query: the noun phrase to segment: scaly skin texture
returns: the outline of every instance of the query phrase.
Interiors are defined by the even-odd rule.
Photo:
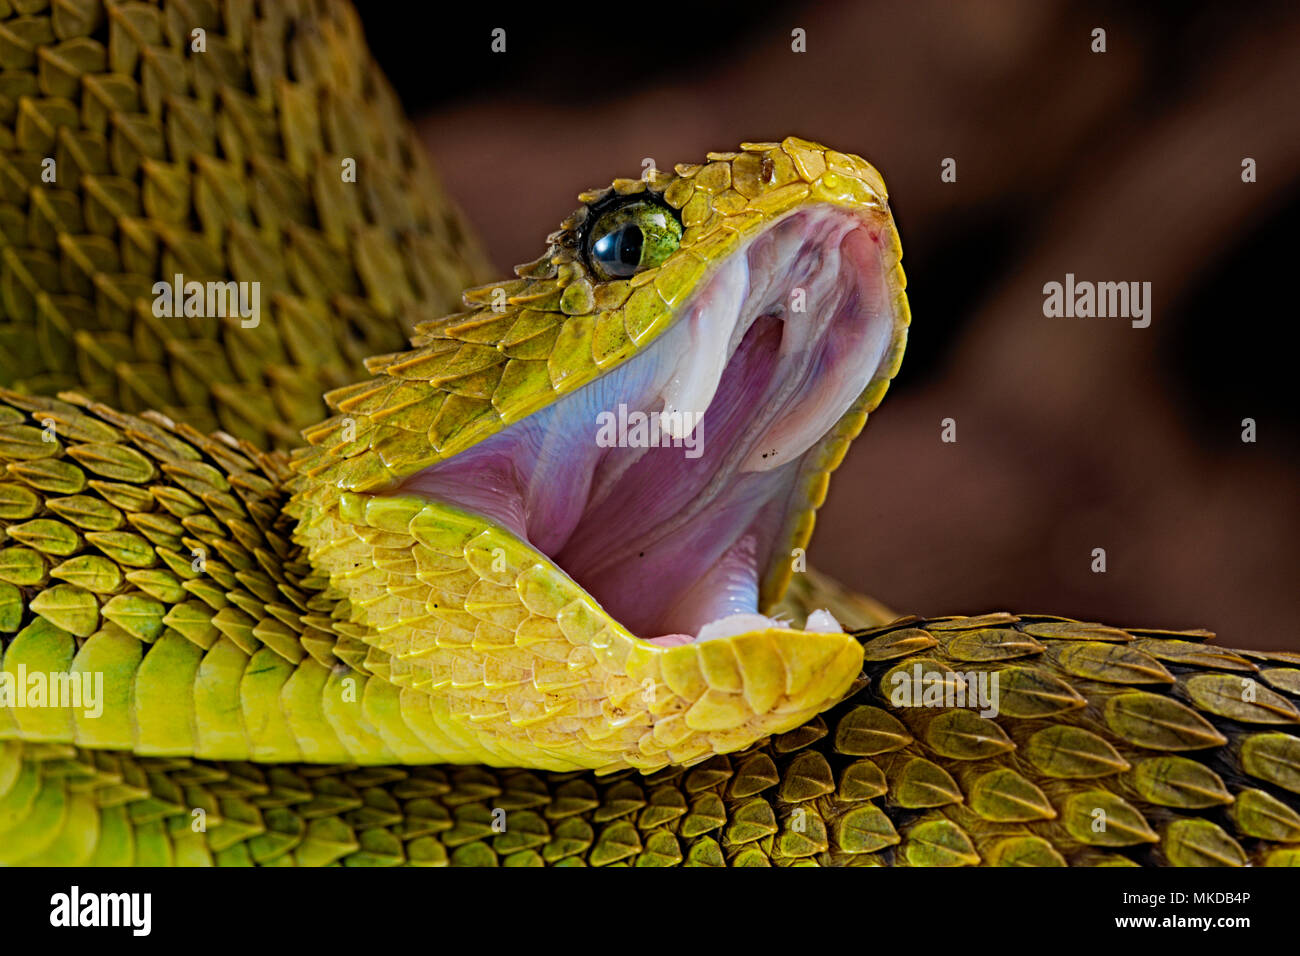
[[[206,432],[218,428],[264,447],[299,445],[299,430],[321,418],[321,392],[355,379],[367,355],[401,347],[414,325],[455,308],[462,288],[489,274],[457,211],[446,201],[392,91],[369,56],[353,9],[338,2],[106,4],[100,0],[0,2],[0,383],[48,393],[68,386],[127,411],[157,410]],[[259,325],[245,329],[239,317],[154,316],[152,285],[180,273],[187,281],[228,280],[261,282]],[[204,52],[195,52],[194,29],[204,29]],[[347,161],[355,162],[355,182],[343,180]]]
[[[0,709],[0,863],[129,864],[1051,865],[1300,863],[1300,655],[1228,651],[1204,644],[1207,635],[1117,629],[1035,615],[903,621],[846,636],[770,631],[680,648],[651,647],[635,639],[535,551],[489,523],[441,504],[384,491],[633,356],[669,324],[704,272],[772,218],[815,200],[851,207],[878,222],[900,307],[889,358],[859,401],[809,459],[783,547],[805,544],[828,477],[898,367],[906,321],[896,241],[879,176],[864,161],[799,140],[754,145],[614,190],[652,190],[681,210],[688,234],[678,254],[630,282],[595,283],[572,253],[586,204],[519,279],[467,292],[470,313],[437,320],[448,281],[466,285],[476,257],[438,196],[385,89],[369,66],[350,11],[337,3],[120,6],[32,1],[7,12],[0,40],[9,97],[0,151],[9,190],[1,258],[8,380],[39,391],[68,384],[136,410],[152,403],[137,381],[171,383],[155,411],[133,416],[83,398],[0,393],[0,625],[4,673],[103,674],[104,715],[50,706]],[[111,276],[205,275],[195,261],[220,278],[285,279],[262,322],[279,346],[240,339],[261,330],[159,327],[144,291]],[[396,348],[339,319],[359,308],[376,336],[416,326],[413,350],[372,359],[370,378],[331,394],[334,417],[308,431],[311,447],[294,458],[269,450],[318,407],[286,396],[348,377],[356,349]],[[400,166],[388,183],[358,178],[361,218],[337,219],[336,160],[342,143],[356,155]],[[40,136],[64,147],[79,177],[65,188],[39,180]],[[864,621],[879,610],[799,577],[795,602],[853,608]],[[999,678],[998,713],[984,718],[965,694],[992,673]],[[192,26],[205,24],[214,62],[179,55]],[[317,103],[327,132],[304,151],[302,101]],[[781,600],[791,568],[782,560],[764,578],[764,606]],[[898,674],[920,674],[937,700],[898,698]],[[217,131],[174,154],[185,116]],[[310,230],[341,259],[312,269]],[[329,334],[302,334],[301,314],[322,315]],[[152,129],[163,156],[130,159]],[[219,372],[221,355],[239,368],[237,389]],[[107,366],[93,352],[99,340],[114,343]],[[102,109],[101,86],[127,98]],[[204,434],[215,423],[247,440]],[[442,760],[506,766],[437,767]]]

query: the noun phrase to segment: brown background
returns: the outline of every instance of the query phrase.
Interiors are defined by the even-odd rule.
[[[1004,609],[1058,613],[1119,624],[1211,628],[1230,644],[1298,649],[1300,538],[1294,338],[1300,192],[1300,14],[1293,4],[1075,4],[1038,0],[920,3],[659,6],[543,7],[521,18],[458,10],[415,25],[407,4],[362,8],[374,52],[419,122],[450,191],[468,212],[500,268],[534,258],[581,188],[640,173],[643,156],[665,167],[740,143],[796,134],[865,156],[884,173],[903,240],[915,324],[903,372],[835,479],[810,552],[815,564],[902,611],[936,614]],[[1155,308],[1151,328],[1134,330],[1123,319],[1047,319],[1041,287],[1070,271],[1080,279],[1151,281]],[[957,444],[940,443],[940,419],[957,419]],[[507,53],[489,52],[490,29],[507,29]],[[1090,53],[1092,28],[1106,28],[1108,53]],[[958,182],[939,181],[943,157],[957,159]],[[1257,419],[1258,443],[1242,444],[1240,421]],[[1091,551],[1106,548],[1108,573],[1090,573]],[[1241,183],[1241,160],[1257,160],[1259,182]],[[807,30],[807,53],[789,50],[794,27]]]

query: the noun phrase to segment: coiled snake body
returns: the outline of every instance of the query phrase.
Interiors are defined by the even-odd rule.
[[[1203,633],[1117,628],[1034,614],[880,621],[873,607],[803,568],[799,560],[831,472],[898,370],[908,321],[898,243],[880,177],[864,160],[799,139],[757,144],[591,192],[517,278],[485,285],[481,255],[439,189],[347,6],[324,0],[277,4],[11,0],[0,18],[0,377],[0,616],[7,707],[0,708],[0,863],[81,865],[796,865],[1294,865],[1300,862],[1300,655],[1220,649]],[[258,282],[258,316],[155,307],[154,283]],[[593,422],[616,407],[665,411],[661,447],[592,441]],[[67,695],[100,683],[95,707]]]

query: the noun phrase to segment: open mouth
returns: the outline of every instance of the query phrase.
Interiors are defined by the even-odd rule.
[[[801,476],[820,467],[826,438],[859,399],[889,353],[894,321],[888,278],[894,265],[882,227],[856,210],[827,204],[801,208],[777,221],[720,264],[683,306],[676,321],[648,347],[591,383],[462,452],[407,479],[399,489],[447,502],[493,520],[546,555],[636,636],[665,646],[784,625],[760,615],[760,579],[777,562],[790,561],[795,519],[810,506]],[[810,630],[840,630],[831,615],[818,611],[804,626]]]

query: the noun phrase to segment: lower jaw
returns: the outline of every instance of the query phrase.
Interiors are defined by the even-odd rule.
[[[617,613],[624,600],[602,601],[559,562],[490,518],[441,502],[425,502],[425,513],[440,526],[475,526],[474,536],[492,527],[491,534],[501,546],[506,564],[512,567],[546,566],[568,578],[570,597],[577,597],[604,626],[654,646],[666,648],[776,630],[784,632],[839,633],[843,630],[828,611],[815,611],[801,629],[786,620],[762,614],[757,607],[760,567],[755,558],[757,543],[754,535],[744,534],[693,586],[668,596],[663,628],[634,627],[636,614],[628,615]],[[455,593],[447,593],[445,608],[455,609],[459,602]],[[638,592],[630,589],[624,596],[634,602]],[[473,598],[466,595],[466,607]]]

